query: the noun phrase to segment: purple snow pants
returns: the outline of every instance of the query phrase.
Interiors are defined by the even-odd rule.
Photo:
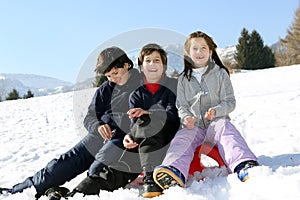
[[[193,158],[196,148],[205,142],[208,142],[218,147],[221,156],[227,167],[228,167],[229,173],[232,173],[237,165],[244,161],[251,160],[257,161],[256,157],[249,148],[244,139],[239,132],[229,120],[224,118],[213,120],[207,129],[201,129],[197,127],[189,130],[185,128],[178,131],[173,139],[165,157],[162,164],[164,166],[172,166],[178,169],[185,177],[187,181],[190,164]]]

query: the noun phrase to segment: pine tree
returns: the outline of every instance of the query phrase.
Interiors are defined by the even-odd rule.
[[[23,96],[23,99],[26,99],[34,97],[34,94],[29,90],[28,90],[26,95]]]
[[[276,59],[274,53],[273,53],[271,48],[267,46],[264,46],[263,51],[263,57],[265,62],[261,64],[263,65],[260,65],[265,67],[263,68],[274,67],[275,67],[276,61]]]
[[[12,92],[10,92],[6,98],[6,100],[16,100],[20,98],[19,94],[16,89],[13,89]]]
[[[249,49],[250,47],[249,55],[251,59],[249,67],[250,66],[252,66],[252,69],[261,69],[265,68],[274,67],[275,63],[275,59],[274,55],[271,50],[268,46],[264,46],[263,41],[261,37],[258,32],[254,30],[251,34],[250,36]]]
[[[265,68],[274,67],[275,65],[275,59],[274,55],[269,47],[264,45],[262,38],[256,30],[253,30],[250,36],[248,32],[244,27],[241,33],[241,37],[239,39],[239,43],[236,48],[237,48],[237,54],[235,55],[235,59],[237,63],[237,68],[252,70],[255,69],[261,69]]]
[[[236,44],[237,55],[236,53],[235,58],[236,64],[237,62],[236,68],[241,69],[245,67],[243,66],[249,66],[249,62],[247,56],[248,54],[249,56],[249,49],[248,49],[250,37],[247,29],[245,28],[243,28],[241,32],[241,36],[238,40],[239,44],[237,46]]]
[[[263,41],[261,37],[258,33],[258,32],[254,30],[251,34],[250,36],[249,43],[249,55],[248,53],[249,61],[249,65],[246,67],[249,69],[261,68],[263,66],[261,65],[263,61],[261,52],[259,50],[263,49]]]
[[[300,3],[295,13],[294,21],[287,31],[287,37],[286,35],[285,39],[280,39],[280,43],[286,50],[286,55],[281,55],[282,57],[286,59],[284,63],[285,63],[288,65],[296,64],[300,64]]]

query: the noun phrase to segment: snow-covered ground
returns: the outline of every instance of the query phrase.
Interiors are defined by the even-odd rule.
[[[257,200],[264,199],[300,199],[300,86],[300,65],[291,66],[262,70],[241,72],[231,76],[237,101],[237,107],[231,115],[232,121],[241,132],[250,147],[258,157],[261,166],[250,169],[250,179],[243,183],[238,180],[235,174],[214,178],[207,178],[200,182],[194,181],[189,188],[175,187],[165,191],[163,196],[152,198],[161,200],[178,199],[210,200],[243,199],[253,199]],[[85,108],[90,101],[92,92],[79,94],[70,92],[55,95],[10,101],[0,102],[0,186],[7,187],[24,180],[28,176],[45,166],[51,159],[65,152],[79,141],[84,133],[81,128],[80,122],[84,116]],[[113,192],[101,191],[100,195],[101,199],[136,200],[144,198],[138,196],[138,189],[120,189]],[[8,200],[13,199],[34,199],[35,189],[31,188],[19,194],[11,195],[0,195],[0,199]],[[85,173],[64,185],[71,189],[86,176]],[[69,199],[99,199],[99,196],[85,196],[78,195]],[[46,196],[40,199],[45,200]]]

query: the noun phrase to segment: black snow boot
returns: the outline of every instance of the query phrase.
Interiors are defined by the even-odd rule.
[[[143,185],[143,192],[142,196],[145,198],[150,198],[155,197],[161,195],[163,190],[154,182],[153,175],[153,169],[149,171],[147,171],[147,168],[143,168],[144,177],[143,180],[144,184]]]
[[[64,198],[69,191],[69,189],[64,187],[52,187],[47,190],[46,190],[45,194],[48,198],[50,200],[60,200],[63,196]]]

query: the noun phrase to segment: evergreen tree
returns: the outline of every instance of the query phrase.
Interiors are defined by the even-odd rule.
[[[96,76],[94,84],[93,82],[93,87],[98,87],[107,80],[106,76],[102,75],[98,75],[99,76]]]
[[[254,30],[251,34],[250,37],[249,47],[250,51],[249,50],[250,64],[250,69],[261,69],[265,68],[274,67],[275,63],[275,59],[274,55],[271,50],[268,46],[264,46],[263,41],[261,37],[258,33],[258,32]]]
[[[6,98],[6,100],[16,100],[20,98],[19,94],[16,89],[13,89],[12,92],[10,92]]]
[[[286,51],[286,52],[282,54],[286,54],[287,55],[282,55],[280,56],[286,59],[284,63],[285,63],[288,65],[296,64],[300,64],[300,3],[295,13],[294,21],[287,31],[287,37],[286,35],[285,39],[280,39],[280,43]]]
[[[235,55],[236,67],[236,68],[241,69],[244,67],[242,66],[249,66],[249,61],[247,57],[248,54],[249,56],[249,50],[248,48],[249,44],[250,36],[247,29],[245,28],[243,28],[241,32],[241,36],[238,40],[239,45],[236,45],[237,54]]]
[[[235,60],[237,63],[237,68],[252,70],[255,69],[261,69],[265,68],[274,67],[275,65],[275,59],[274,55],[271,50],[268,46],[264,46],[263,41],[261,37],[257,31],[253,30],[250,36],[248,32],[244,27],[241,33],[241,37],[239,39],[239,43],[236,48],[237,48],[237,53],[235,56]]]
[[[34,97],[34,94],[29,90],[28,90],[26,95],[23,96],[23,99],[26,99]]]
[[[275,67],[276,59],[274,53],[273,53],[271,48],[268,46],[264,46],[263,49],[262,53],[263,52],[264,63],[263,63],[260,65],[265,67],[263,68],[274,67]]]
[[[254,66],[259,66],[260,63],[262,59],[261,58],[261,52],[258,51],[258,50],[263,48],[263,44],[262,39],[255,29],[251,34],[250,36],[249,43],[249,51],[247,56],[249,59],[249,65],[245,67],[249,68],[247,69],[252,69],[256,67]]]

